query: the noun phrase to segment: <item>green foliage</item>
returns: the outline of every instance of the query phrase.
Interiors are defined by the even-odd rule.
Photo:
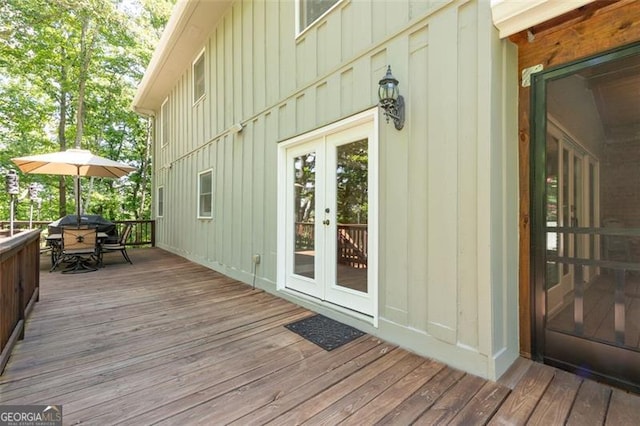
[[[316,180],[316,158],[315,153],[310,153],[301,155],[295,159],[294,163],[295,185],[294,183],[296,214],[296,222],[309,222],[315,218],[315,202]]]
[[[3,179],[7,169],[18,169],[10,160],[14,157],[62,150],[72,146],[77,136],[80,147],[102,156],[133,165],[138,170],[119,180],[81,178],[84,210],[88,213],[99,213],[111,219],[148,218],[150,210],[148,148],[148,121],[131,111],[130,107],[135,91],[171,11],[174,0],[6,0],[0,4],[0,173]],[[29,183],[38,183],[42,185],[40,215],[42,220],[55,219],[61,214],[75,212],[72,178],[55,176],[20,174],[22,194],[17,209],[17,219],[27,219],[31,203],[25,196]],[[0,219],[8,220],[9,202],[5,191],[0,191]]]
[[[368,142],[366,139],[337,147],[337,165],[336,178],[337,200],[337,219],[340,224],[366,224],[368,216]]]
[[[339,224],[366,224],[368,216],[368,141],[364,139],[336,147],[336,200],[337,205],[336,217]],[[315,220],[316,174],[316,156],[313,152],[295,158],[293,164],[295,180],[294,186],[295,194],[295,220],[299,223],[307,223]]]

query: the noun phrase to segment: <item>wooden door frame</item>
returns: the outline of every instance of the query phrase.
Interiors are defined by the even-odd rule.
[[[640,1],[621,0],[613,3],[605,2],[595,2],[530,29],[511,36],[510,40],[518,46],[518,72],[521,77],[523,69],[542,64],[545,69],[568,63],[635,42],[640,41]],[[535,311],[533,309],[534,296],[531,245],[532,241],[531,218],[531,131],[530,127],[531,113],[531,88],[519,84],[519,139],[519,236],[519,317],[520,349],[521,355],[531,358],[533,353],[533,331]]]

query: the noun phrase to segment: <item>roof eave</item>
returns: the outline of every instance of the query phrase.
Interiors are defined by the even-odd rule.
[[[504,38],[533,26],[551,19],[589,3],[595,0],[530,0],[526,1],[518,0],[491,0],[492,15],[494,24],[499,30],[500,34],[500,38]]]
[[[205,1],[189,0],[179,0],[175,5],[166,27],[148,65],[145,73],[136,92],[132,105],[133,110],[144,115],[154,115],[165,98],[180,77],[190,65],[196,54],[201,51],[208,36],[233,0],[209,0]]]

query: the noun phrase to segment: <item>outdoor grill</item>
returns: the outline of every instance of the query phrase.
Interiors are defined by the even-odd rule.
[[[80,215],[80,225],[88,226],[91,228],[97,228],[97,231],[106,233],[110,237],[117,237],[117,233],[115,224],[99,215]],[[48,229],[49,235],[61,233],[61,227],[68,226],[78,226],[78,220],[77,215],[67,215],[49,224]]]

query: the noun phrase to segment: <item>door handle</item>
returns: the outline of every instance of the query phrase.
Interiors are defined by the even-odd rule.
[[[328,219],[324,220],[323,220],[322,224],[323,222],[323,224],[328,226],[330,224],[330,220]]]

